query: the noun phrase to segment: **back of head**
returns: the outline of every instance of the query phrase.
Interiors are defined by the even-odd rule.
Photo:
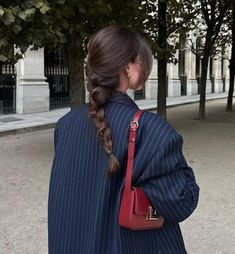
[[[87,88],[90,93],[95,87],[101,87],[112,91],[118,87],[119,82],[120,74],[129,62],[134,62],[138,55],[142,63],[142,80],[146,81],[151,71],[152,65],[152,54],[151,50],[145,40],[138,34],[128,28],[124,27],[116,26],[109,26],[104,28],[95,34],[91,39],[88,45],[88,56],[86,68],[86,74],[88,81]]]
[[[143,83],[147,80],[152,68],[152,52],[145,40],[141,36],[130,29],[125,27],[115,26],[108,26],[97,32],[90,40],[88,46],[88,54],[86,68],[87,84],[87,88],[89,92],[89,113],[97,129],[98,138],[99,138],[106,152],[110,155],[109,172],[110,176],[119,169],[118,159],[112,154],[112,149],[113,145],[111,135],[111,130],[104,116],[104,111],[103,107],[106,101],[111,97],[113,92],[118,88],[120,81],[120,76],[129,62],[135,62],[136,58],[139,57],[141,64],[141,82]]]

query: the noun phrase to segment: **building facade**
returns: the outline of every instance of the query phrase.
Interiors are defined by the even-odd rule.
[[[58,108],[69,107],[69,93],[68,66],[66,57],[62,49],[55,52],[50,52],[43,48],[36,51],[28,50],[23,58],[14,65],[0,63],[0,114],[7,114],[18,113],[22,114],[49,111]],[[199,94],[200,78],[200,61],[195,54],[191,52],[190,48],[184,46],[178,51],[175,56],[178,60],[177,64],[168,64],[167,71],[168,80],[167,89],[167,97],[188,96]],[[207,81],[206,94],[228,92],[229,82],[229,60],[219,59],[210,59],[210,61]],[[157,60],[154,60],[153,68],[144,90],[131,95],[135,100],[142,99],[149,100],[157,98],[157,88],[158,84],[157,71]]]

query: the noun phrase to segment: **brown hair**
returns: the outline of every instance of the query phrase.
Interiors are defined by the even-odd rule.
[[[94,124],[97,129],[97,135],[104,149],[109,155],[108,176],[110,177],[120,169],[120,166],[117,158],[113,153],[113,145],[111,133],[111,129],[105,118],[104,107],[105,102],[111,97],[114,90],[116,90],[119,84],[119,79],[120,75],[129,62],[134,62],[139,55],[142,65],[141,82],[145,82],[150,74],[152,66],[152,55],[151,50],[143,38],[138,34],[126,27],[114,26],[108,26],[96,33],[90,40],[88,44],[88,56],[86,65],[87,87],[89,94],[89,114],[92,118]]]

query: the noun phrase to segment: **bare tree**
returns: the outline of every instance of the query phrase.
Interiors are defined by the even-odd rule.
[[[195,0],[158,0],[158,11],[156,16],[158,25],[157,28],[157,46],[158,72],[158,85],[157,108],[158,114],[165,118],[167,113],[166,110],[167,83],[167,62],[175,62],[177,61],[174,56],[176,51],[179,47],[179,38],[186,35],[193,27],[193,21],[198,10],[195,7]]]
[[[230,0],[200,0],[197,7],[201,11],[201,15],[197,21],[198,27],[204,40],[204,43],[202,51],[201,72],[201,80],[199,88],[200,92],[199,116],[200,119],[205,119],[206,114],[205,110],[206,90],[206,83],[208,68],[209,59],[212,53],[214,46],[222,25],[225,17],[229,9],[231,2]]]
[[[226,111],[230,112],[233,111],[233,100],[234,86],[235,68],[235,1],[233,1],[232,8],[232,50],[231,55],[229,68],[230,70],[230,80],[229,89],[228,98],[227,102]]]

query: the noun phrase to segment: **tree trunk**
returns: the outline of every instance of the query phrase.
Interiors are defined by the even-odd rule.
[[[226,110],[228,112],[232,112],[233,110],[233,99],[234,87],[234,83],[235,67],[235,58],[234,54],[235,48],[235,43],[233,43],[232,50],[233,54],[232,52],[233,57],[231,57],[230,62],[229,71],[230,75],[229,88],[228,96]]]
[[[232,17],[232,50],[230,62],[230,67],[229,65],[230,71],[230,80],[228,96],[227,103],[226,111],[231,112],[233,111],[233,101],[234,85],[235,67],[235,1],[233,2]]]
[[[166,22],[167,0],[159,0],[158,7],[159,28],[158,41],[159,45],[158,56],[158,86],[157,107],[157,111],[159,115],[166,119],[166,99],[167,79],[167,66],[166,51],[167,45]]]
[[[206,92],[206,86],[207,76],[208,68],[209,56],[204,56],[202,60],[201,71],[201,80],[199,89],[200,91],[200,95],[199,112],[199,118],[201,119],[205,119],[206,114],[205,111]]]
[[[72,109],[77,106],[85,103],[85,93],[84,72],[84,53],[83,51],[81,38],[79,33],[77,32],[73,32],[70,37],[68,46],[69,78],[69,88],[70,104]]]
[[[200,94],[199,113],[199,119],[205,119],[206,117],[205,105],[206,101],[206,86],[208,67],[209,59],[212,47],[212,36],[210,32],[208,31],[206,37],[205,46],[203,52],[203,56],[201,66],[201,80],[199,88]],[[207,29],[209,30],[211,29]]]

